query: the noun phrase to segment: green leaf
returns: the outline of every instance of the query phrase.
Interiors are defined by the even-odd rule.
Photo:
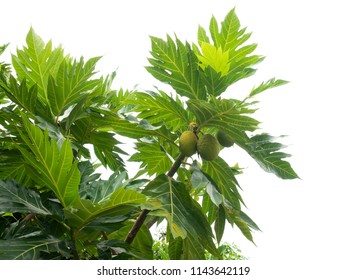
[[[191,47],[187,42],[185,45],[178,39],[176,39],[176,44],[171,37],[167,35],[167,41],[151,36],[152,48],[151,54],[153,58],[149,58],[148,60],[152,66],[145,67],[150,73],[161,82],[170,84],[176,91],[180,95],[196,99],[206,99],[206,93],[200,79],[198,71],[198,60],[195,54],[191,49]]]
[[[180,260],[181,258],[182,251],[183,247],[183,239],[179,237],[175,238],[171,238],[169,241],[168,249],[169,259],[172,260]]]
[[[142,225],[137,234],[135,238],[131,244],[131,248],[137,252],[136,256],[138,259],[138,257],[145,260],[152,260],[153,258],[153,249],[152,251],[153,241],[152,236],[147,226],[146,225]],[[132,229],[134,222],[131,222],[117,231],[109,235],[109,238],[113,239],[113,238],[121,240],[125,240],[129,231]]]
[[[104,166],[109,168],[114,171],[120,168],[120,169],[124,170],[124,163],[122,159],[118,153],[127,154],[118,147],[119,141],[116,140],[113,133],[101,131],[93,131],[90,135],[90,143],[94,145],[94,150],[95,154],[100,161]]]
[[[207,86],[208,93],[214,96],[218,96],[225,91],[227,87],[240,80],[248,77],[254,74],[256,70],[252,67],[263,60],[263,56],[251,55],[258,45],[255,44],[243,45],[250,37],[251,33],[245,33],[245,28],[241,29],[239,20],[233,8],[226,16],[224,20],[221,24],[220,29],[215,17],[212,17],[209,26],[210,33],[214,46],[210,42],[205,30],[199,27],[198,37],[198,41],[203,53],[210,53],[206,56],[201,54],[197,47],[194,50],[198,57],[201,65],[204,70],[202,75],[203,81]]]
[[[245,221],[238,217],[235,217],[234,220],[235,223],[245,237],[250,241],[254,243],[252,233],[248,225]]]
[[[203,43],[201,42],[209,43],[210,43],[210,42],[205,29],[201,26],[199,26],[198,31],[198,44],[200,45]]]
[[[140,168],[141,168],[150,176],[157,174],[157,175],[164,174],[170,169],[172,165],[172,161],[171,159],[158,143],[154,143],[138,142],[136,146],[137,153],[134,153],[129,159],[130,162],[141,162]]]
[[[243,201],[239,193],[238,189],[239,185],[231,168],[222,158],[218,157],[216,160],[210,161],[204,161],[203,164],[202,169],[205,175],[208,176],[210,181],[217,187],[219,191],[227,201],[229,201],[234,208],[239,209]]]
[[[89,183],[80,188],[80,196],[87,198],[95,204],[100,203],[107,201],[114,191],[126,185],[125,179],[127,179],[127,172],[120,172],[122,173],[115,172],[106,180],[96,180]]]
[[[42,252],[50,253],[55,252],[59,252],[64,254],[67,252],[62,252],[61,245],[62,241],[53,237],[35,236],[36,237],[20,238],[18,239],[0,240],[0,260],[37,260],[42,258],[40,256]]]
[[[17,182],[26,186],[31,186],[32,181],[27,171],[27,165],[21,154],[18,150],[14,149],[8,150],[10,149],[0,150],[0,178],[7,180],[15,179]]]
[[[272,78],[266,82],[264,82],[260,85],[258,87],[254,87],[251,91],[248,97],[252,97],[266,90],[283,85],[288,83],[288,81]]]
[[[208,43],[202,41],[201,46],[202,55],[197,55],[198,58],[200,62],[199,66],[204,70],[205,70],[205,68],[209,66],[215,70],[216,72],[221,73],[221,76],[224,76],[228,74],[230,68],[229,59],[229,55],[228,51],[224,52],[221,47],[216,47]]]
[[[23,213],[30,213],[42,215],[49,215],[51,214],[49,210],[43,206],[41,199],[38,193],[32,190],[26,189],[23,185],[18,185],[13,181],[0,181],[0,212]]]
[[[69,59],[65,59],[61,64],[56,79],[51,74],[48,79],[48,98],[52,111],[55,116],[60,116],[72,105],[76,104],[82,100],[84,96],[89,94],[98,86],[102,84],[102,79],[89,80],[95,73],[95,66],[101,57],[95,57],[85,62],[82,56],[79,61],[74,60],[73,62]]]
[[[206,192],[209,196],[212,202],[217,206],[219,206],[223,201],[223,197],[219,192],[217,188],[212,181],[212,180],[208,179],[208,175],[203,173],[199,168],[196,168],[195,162],[192,166],[193,171],[191,176],[190,181],[193,187],[197,189],[204,188]]]
[[[246,115],[255,112],[247,107],[251,104],[244,103],[237,100],[231,99],[213,99],[213,102],[208,102],[201,100],[191,100],[187,101],[188,109],[193,112],[196,117],[196,121],[198,124],[199,128],[208,127],[220,127],[221,129],[226,126],[233,130],[232,137],[234,133],[236,138],[241,137],[242,139],[242,131],[254,131],[258,126],[259,123],[260,122]]]
[[[49,138],[47,130],[44,132],[39,128],[34,125],[23,115],[22,116],[23,127],[17,130],[19,133],[26,146],[19,145],[18,148],[22,154],[27,164],[31,166],[31,171],[30,175],[34,181],[38,183],[41,186],[52,190],[64,206],[71,204],[74,200],[78,198],[78,188],[80,180],[80,174],[77,166],[77,162],[73,162],[73,154],[69,139],[65,139],[60,150],[55,140]]]
[[[299,177],[288,162],[282,159],[291,156],[286,153],[279,151],[286,146],[274,141],[276,140],[276,138],[265,133],[259,134],[247,139],[245,143],[240,144],[242,148],[248,152],[250,156],[252,156],[261,167],[262,169],[266,171],[274,174],[280,178],[285,179],[295,179]]]
[[[183,238],[183,255],[182,259],[189,260],[205,260],[205,249],[201,243],[194,236],[189,234],[184,240]]]
[[[69,225],[75,228],[79,231],[93,221],[100,218],[108,216],[119,217],[127,215],[132,211],[134,207],[143,206],[151,206],[150,202],[147,202],[147,199],[145,195],[133,190],[127,190],[122,187],[114,191],[103,200],[98,203],[93,203],[92,201],[85,199],[76,200],[73,204],[64,209],[66,217],[68,221]]]
[[[54,49],[52,47],[52,41],[49,41],[46,45],[43,41],[35,32],[31,27],[26,39],[27,46],[22,50],[17,49],[17,56],[12,54],[12,62],[13,66],[16,71],[18,79],[21,80],[26,79],[29,86],[37,84],[38,90],[38,96],[42,99],[48,102],[47,91],[48,78],[51,76],[55,77],[64,58],[62,46]]]
[[[210,226],[198,203],[191,198],[184,184],[176,181],[165,175],[160,175],[147,185],[143,192],[145,195],[159,199],[162,204],[159,209],[155,210],[152,214],[166,217],[170,231],[174,238],[180,237],[184,239],[188,236],[192,237],[204,248],[214,254],[217,254],[215,246],[212,240],[213,236]]]
[[[217,211],[216,218],[214,226],[215,233],[218,244],[220,244],[222,237],[224,233],[226,217],[224,209],[222,206],[220,206]]]
[[[169,129],[176,130],[184,125],[186,126],[189,124],[189,120],[188,115],[182,103],[178,98],[174,99],[163,91],[159,91],[159,93],[152,92],[148,93],[136,92],[131,95],[131,97],[126,100],[126,103],[135,105],[136,107],[132,110],[140,113],[136,117],[140,119],[145,119],[153,125],[157,125],[161,126],[163,123]]]

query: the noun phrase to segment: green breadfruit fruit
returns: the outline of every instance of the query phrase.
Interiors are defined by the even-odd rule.
[[[218,142],[224,147],[231,147],[234,143],[234,141],[232,137],[226,133],[220,130],[219,130],[216,135]]]
[[[180,150],[183,155],[188,157],[191,156],[196,153],[197,149],[197,139],[195,135],[192,131],[184,131],[180,137],[179,142],[179,148]]]
[[[217,140],[213,135],[209,134],[205,134],[198,140],[197,145],[197,150],[200,155],[204,160],[211,161],[217,158],[220,150],[218,141]]]

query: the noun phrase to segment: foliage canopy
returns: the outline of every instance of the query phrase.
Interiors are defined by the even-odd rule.
[[[0,183],[0,259],[153,259],[153,240],[149,227],[165,220],[167,224],[166,240],[170,259],[204,259],[206,250],[211,258],[222,258],[217,246],[221,242],[226,223],[238,227],[246,238],[253,242],[252,232],[260,228],[243,210],[244,202],[239,191],[240,187],[236,178],[241,171],[238,166],[230,166],[222,157],[224,150],[212,161],[201,160],[198,155],[186,158],[180,154],[178,143],[181,134],[192,127],[197,137],[207,133],[215,135],[219,129],[231,136],[235,144],[248,153],[264,170],[286,180],[299,177],[285,159],[290,156],[282,151],[284,147],[275,137],[258,131],[259,122],[254,117],[258,93],[282,85],[287,81],[272,78],[256,87],[242,100],[229,98],[226,89],[238,81],[249,77],[256,72],[255,65],[263,60],[262,56],[254,54],[257,44],[247,44],[251,34],[242,27],[233,8],[220,25],[212,16],[208,31],[199,26],[197,44],[185,42],[167,35],[165,39],[150,37],[152,45],[147,71],[158,80],[171,86],[173,95],[160,90],[142,92],[111,89],[115,73],[99,77],[94,69],[100,57],[76,59],[65,53],[61,46],[53,47],[52,41],[45,43],[31,27],[28,33],[25,46],[12,55],[12,65],[0,62]],[[138,174],[129,178],[125,159],[128,155],[129,162],[139,162]],[[120,147],[120,139],[131,139],[136,151],[130,155]],[[102,179],[98,170],[99,165],[109,169],[111,174],[107,180]],[[0,47],[0,55],[6,50],[7,44]]]

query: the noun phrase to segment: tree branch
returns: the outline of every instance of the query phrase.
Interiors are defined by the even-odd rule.
[[[126,243],[131,244],[132,242],[135,238],[137,234],[144,222],[150,210],[144,209],[138,217],[135,223],[128,234],[125,240]],[[181,154],[180,154],[178,158],[176,159],[171,168],[167,173],[168,178],[169,177],[173,177],[182,163],[185,158],[185,156]]]

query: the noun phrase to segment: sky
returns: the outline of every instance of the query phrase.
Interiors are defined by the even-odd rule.
[[[157,86],[166,88],[153,79],[144,68],[149,57],[150,43],[149,35],[160,37],[176,34],[181,40],[196,42],[198,24],[207,28],[212,14],[221,22],[230,9],[234,7],[242,25],[252,32],[251,41],[258,43],[257,53],[267,57],[259,66],[255,76],[229,89],[229,94],[237,97],[246,95],[253,86],[273,77],[289,80],[290,84],[268,91],[259,97],[260,105],[255,117],[261,121],[261,130],[276,135],[287,135],[284,141],[288,146],[286,152],[293,155],[289,160],[301,179],[285,181],[265,172],[243,152],[236,148],[230,150],[229,161],[245,168],[244,174],[237,178],[243,189],[242,194],[247,206],[246,213],[256,221],[262,231],[253,233],[256,246],[249,242],[235,229],[228,228],[224,240],[236,243],[250,260],[272,263],[271,273],[287,271],[280,279],[288,279],[295,274],[299,280],[314,275],[327,276],[331,279],[341,279],[338,266],[345,257],[345,189],[345,112],[344,108],[346,48],[344,27],[346,23],[342,1],[331,0],[325,1],[279,1],[185,0],[165,1],[161,0],[95,1],[37,1],[12,0],[1,3],[0,45],[10,42],[9,51],[0,59],[10,61],[10,53],[25,45],[25,37],[31,26],[46,41],[52,39],[55,46],[61,43],[66,52],[75,57],[83,56],[87,58],[102,55],[98,68],[101,74],[107,74],[117,69],[117,78],[112,87],[130,89],[135,87],[147,89]],[[326,268],[315,271],[319,264]]]

